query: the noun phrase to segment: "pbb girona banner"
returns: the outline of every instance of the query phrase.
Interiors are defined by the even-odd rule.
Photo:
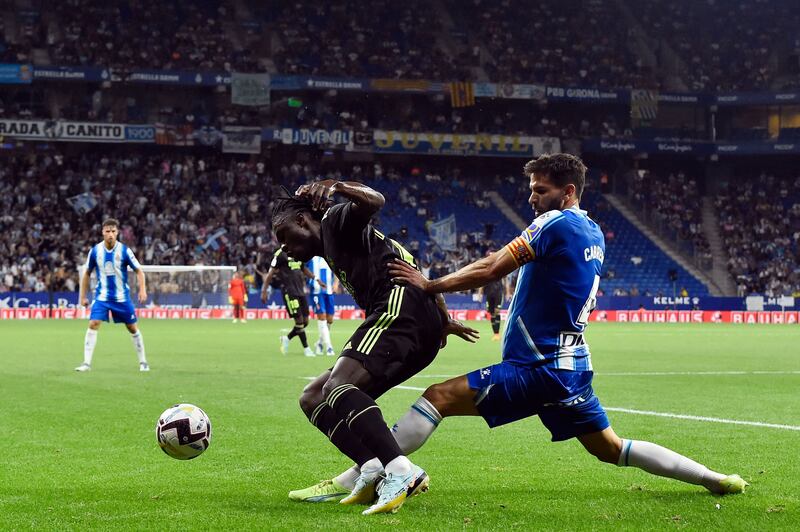
[[[758,312],[742,311],[640,311],[594,311],[589,320],[594,322],[635,323],[722,323],[745,324],[800,324],[800,311],[762,311]],[[141,319],[233,319],[232,308],[197,309],[193,308],[137,308],[137,316]],[[88,319],[89,313],[88,309],[66,308],[26,307],[28,308],[0,308],[0,319],[38,320],[49,319]],[[284,308],[271,309],[245,309],[245,315],[247,320],[289,319]],[[485,321],[488,316],[483,310],[449,310],[452,319]],[[360,309],[337,309],[335,315],[336,319],[365,319],[364,311]],[[501,319],[506,320],[507,310],[501,310]]]

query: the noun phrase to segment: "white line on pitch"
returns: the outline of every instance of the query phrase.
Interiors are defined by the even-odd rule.
[[[637,410],[624,408],[604,407],[607,411],[627,413],[641,415],[700,421],[712,422],[725,424],[742,425],[800,431],[800,426],[749,421],[727,419],[723,418],[709,417],[681,414],[666,413],[658,412]]]
[[[678,414],[638,410],[614,407],[603,407],[607,411],[649,416],[709,422],[737,425],[753,426],[767,428],[772,428],[796,431],[800,431],[800,426],[740,420],[690,415],[686,414]],[[399,385],[392,388],[415,391],[424,391],[426,388]],[[305,380],[312,380],[317,377],[304,377]]]

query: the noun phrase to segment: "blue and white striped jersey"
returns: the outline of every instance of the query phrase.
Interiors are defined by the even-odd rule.
[[[101,301],[124,302],[130,301],[130,289],[127,281],[128,275],[128,266],[135,270],[139,270],[141,266],[130,248],[118,241],[111,250],[107,249],[104,242],[100,242],[90,249],[85,267],[90,273],[93,269],[97,278],[97,283],[95,293],[95,300]]]
[[[525,231],[506,247],[521,267],[506,326],[503,349],[503,359],[520,365],[540,366],[579,371],[592,371],[590,352],[583,335],[590,314],[595,306],[605,248],[604,237],[598,225],[588,217],[586,212],[575,207],[562,211],[554,210],[537,217]]]
[[[312,293],[317,295],[322,294],[333,294],[333,275],[330,268],[324,258],[315,255],[307,264],[308,269],[314,274],[315,278],[314,280],[310,280],[311,290]],[[327,288],[322,288],[316,279],[321,279]]]

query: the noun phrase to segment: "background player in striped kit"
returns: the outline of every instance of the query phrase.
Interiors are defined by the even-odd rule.
[[[480,288],[479,290],[485,298],[486,311],[489,315],[493,332],[492,341],[500,341],[500,325],[501,321],[500,312],[503,302],[503,298],[505,291],[505,278],[500,278],[489,283],[485,286]],[[495,250],[490,249],[486,251],[486,256],[490,256]]]
[[[315,314],[318,321],[319,338],[315,347],[315,355],[321,355],[325,351],[327,356],[335,356],[330,335],[330,328],[334,320],[334,277],[327,263],[324,258],[317,256],[307,263],[307,267],[315,277],[310,283]]]
[[[92,305],[88,330],[86,332],[84,346],[84,362],[74,369],[81,372],[90,371],[99,328],[102,322],[108,321],[110,313],[115,323],[124,323],[130,333],[139,362],[139,371],[149,371],[149,366],[146,359],[143,338],[136,324],[137,320],[133,303],[130,297],[130,289],[127,280],[129,266],[136,272],[138,289],[138,301],[143,304],[147,299],[145,276],[140,264],[131,249],[117,240],[119,229],[119,222],[115,219],[106,219],[102,225],[103,241],[93,246],[89,252],[80,284],[79,299],[81,305],[85,307],[89,304],[87,295],[92,271],[96,273],[97,281],[94,300]]]

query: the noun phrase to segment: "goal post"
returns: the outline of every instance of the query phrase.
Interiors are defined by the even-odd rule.
[[[178,308],[217,308],[228,305],[227,293],[229,284],[236,270],[236,266],[192,265],[142,265],[142,270],[145,274],[149,305]],[[137,303],[138,286],[136,273],[129,269],[128,274],[128,283],[132,299]],[[93,297],[97,281],[96,276],[91,277],[89,298]],[[85,269],[82,265],[78,270],[81,278]]]

